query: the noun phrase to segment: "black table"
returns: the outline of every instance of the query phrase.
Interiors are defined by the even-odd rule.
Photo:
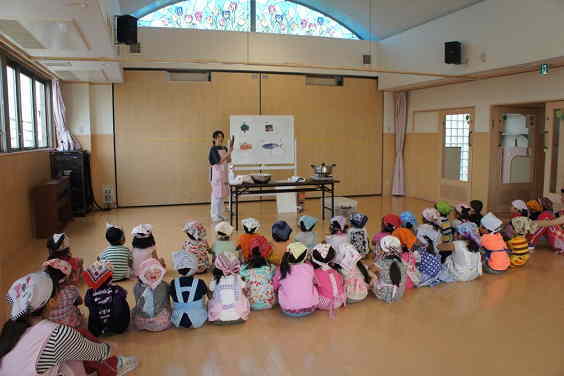
[[[232,226],[235,217],[235,229],[239,230],[239,197],[246,195],[254,195],[278,193],[307,192],[321,192],[322,196],[321,198],[322,202],[321,208],[322,212],[322,219],[325,220],[325,209],[330,209],[333,217],[334,213],[335,184],[340,182],[337,180],[327,180],[321,181],[308,179],[302,182],[274,181],[264,184],[252,184],[248,183],[237,185],[230,185],[230,222]],[[330,194],[331,198],[331,207],[325,207],[325,200],[326,194]],[[275,189],[278,187],[286,187],[288,188]]]

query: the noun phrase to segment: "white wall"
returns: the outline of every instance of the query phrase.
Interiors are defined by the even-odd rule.
[[[331,74],[346,74],[366,76],[377,75],[361,71],[332,71],[330,67],[370,68],[362,64],[362,55],[371,53],[373,63],[377,61],[378,50],[374,42],[363,40],[358,41],[337,39],[269,34],[181,29],[155,28],[140,28],[138,37],[141,44],[141,54],[130,54],[126,48],[121,48],[121,54],[133,60],[138,57],[144,61],[126,63],[125,67],[145,68],[208,69],[253,70],[287,72],[313,72]],[[265,66],[261,64],[288,64],[321,66],[321,69],[309,69]],[[185,62],[195,60],[224,62],[215,64],[195,64]],[[234,63],[242,63],[251,65],[238,65]]]
[[[101,135],[113,135],[113,114],[112,91],[112,85],[90,85],[90,110],[92,134]]]
[[[413,111],[455,108],[475,106],[475,132],[489,132],[490,110],[491,105],[513,104],[537,102],[543,102],[559,100],[564,98],[564,69],[555,69],[547,76],[541,76],[536,72],[486,80],[476,81],[466,83],[413,91],[409,93],[409,113],[408,124],[413,124]]]
[[[564,36],[562,29],[562,21],[564,17],[564,2],[559,0],[488,0],[383,40],[379,43],[380,55],[380,64],[385,68],[408,71],[431,72],[447,74],[467,74],[563,56]],[[444,44],[448,41],[459,41],[463,42],[468,64],[457,66],[444,64]],[[381,88],[388,89],[431,79],[423,77],[412,77],[386,74],[382,76]],[[481,59],[482,53],[487,57],[485,63]]]
[[[91,134],[90,101],[89,83],[78,83],[72,84],[64,83],[62,86],[62,93],[66,109],[66,119],[67,125],[72,134],[78,136],[85,136]]]

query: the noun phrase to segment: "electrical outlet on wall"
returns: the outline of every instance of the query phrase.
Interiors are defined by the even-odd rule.
[[[114,201],[114,197],[113,186],[109,185],[104,185],[103,188],[103,196],[104,204],[108,205],[108,206],[112,205]]]

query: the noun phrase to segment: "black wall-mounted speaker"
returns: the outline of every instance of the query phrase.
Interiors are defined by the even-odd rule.
[[[450,42],[445,42],[445,64],[462,64],[462,43],[457,41]]]
[[[137,32],[137,18],[130,15],[123,15],[121,16],[117,16],[116,23],[116,30],[117,42],[120,44],[133,45],[138,43]]]

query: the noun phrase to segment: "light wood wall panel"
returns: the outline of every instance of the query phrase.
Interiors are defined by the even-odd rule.
[[[228,134],[229,116],[239,114],[259,114],[259,78],[252,73],[212,73],[212,82],[169,82],[167,73],[162,71],[125,71],[125,83],[115,86],[117,186],[119,206],[153,205],[209,202],[210,190],[209,182],[208,151],[211,144],[211,133],[218,128]]]
[[[439,199],[440,192],[441,170],[441,137],[440,133],[408,133],[406,136],[406,143],[404,152],[405,166],[406,196],[422,199],[429,201],[435,201]]]
[[[476,132],[472,134],[471,187],[471,199],[480,200],[484,203],[484,208],[488,208],[488,199],[490,170],[490,133],[480,132]]]
[[[336,188],[338,195],[382,194],[382,149],[383,93],[377,90],[377,80],[360,78],[344,78],[344,86],[311,86],[305,84],[305,77],[298,75],[269,74],[261,80],[261,91],[262,115],[295,115],[295,133],[298,145],[298,173],[302,176],[312,176],[311,164],[324,162],[337,164],[335,175],[341,182]]]
[[[92,144],[91,157],[91,162],[92,184],[93,192],[98,204],[104,206],[103,186],[108,185],[113,188],[114,196],[115,201],[115,176],[114,153],[114,138],[112,134],[92,134],[91,137]]]
[[[34,229],[32,213],[31,194],[33,187],[49,179],[51,174],[48,151],[30,151],[32,152],[11,153],[0,156],[0,174],[3,178],[0,184],[0,229],[0,237],[3,241],[0,250],[0,285],[5,292],[10,284],[21,275],[16,274],[11,266],[15,263],[28,271],[35,270],[39,267],[39,262],[46,258],[47,253],[40,254],[33,252],[31,246],[44,243],[45,239],[34,239]],[[5,322],[7,305],[4,299],[0,299],[0,322]],[[16,268],[20,274],[22,269]]]

